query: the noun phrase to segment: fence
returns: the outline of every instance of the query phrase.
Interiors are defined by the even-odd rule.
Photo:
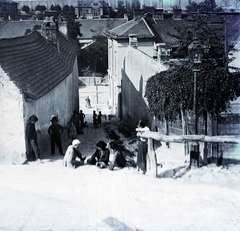
[[[100,84],[101,82],[102,77],[97,76],[99,77],[94,76],[91,76],[87,77],[79,77],[79,86],[95,86],[96,84]]]
[[[156,140],[166,142],[175,142],[179,143],[188,142],[197,142],[218,143],[232,143],[239,144],[240,142],[240,137],[236,136],[215,136],[195,135],[173,135],[171,136],[163,135],[157,132],[147,131],[143,132],[138,132],[137,135],[141,137],[148,138],[148,152],[150,160],[150,168],[151,174],[153,177],[157,177],[157,163],[156,154],[153,145],[153,140]]]

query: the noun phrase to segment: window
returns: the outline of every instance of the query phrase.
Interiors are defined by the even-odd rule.
[[[129,35],[129,46],[136,48],[138,47],[138,42],[137,35]]]

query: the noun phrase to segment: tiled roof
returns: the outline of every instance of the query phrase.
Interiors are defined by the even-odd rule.
[[[92,0],[85,0],[81,2],[80,6],[83,7],[93,7],[91,6],[94,1]],[[96,1],[99,3],[102,5],[103,5],[103,1]]]
[[[66,37],[59,33],[60,52],[58,52],[57,47],[48,41],[38,32],[35,31],[26,36],[8,39],[0,39],[0,65],[4,71],[8,74],[10,78],[22,91],[26,98],[38,99],[44,95],[56,86],[68,76],[72,72],[73,64],[77,53],[77,43],[69,40]]]
[[[131,34],[137,34],[138,36],[138,38],[152,38],[154,35],[150,28],[148,26],[144,18],[138,18],[129,21],[111,30],[104,32],[109,36],[115,38],[129,38],[127,37]]]
[[[184,27],[188,24],[190,27],[194,25],[195,21],[194,17],[190,16],[186,17],[185,16],[180,20],[173,19],[172,15],[164,15],[164,20],[158,19],[154,19],[151,17],[144,17],[135,19],[127,22],[119,26],[104,32],[109,36],[113,38],[128,38],[128,34],[137,34],[138,38],[145,37],[152,37],[156,43],[161,43],[163,42],[171,45],[172,46],[178,46],[179,41],[182,39],[181,31],[184,31]],[[234,46],[240,33],[238,29],[240,25],[240,15],[225,15],[226,21],[228,41],[229,45],[232,43]],[[211,22],[213,27],[218,27],[222,28],[222,21],[218,15],[206,15],[206,21]]]
[[[173,44],[177,44],[178,42],[181,38],[181,33],[179,32],[183,29],[185,22],[184,24],[183,20],[175,20],[171,17],[169,17],[162,20],[151,20],[150,22],[148,18],[147,20],[155,35],[155,42],[158,43],[164,42],[165,43],[173,45]]]
[[[34,20],[30,21],[0,21],[0,38],[8,38],[19,37],[24,35],[27,29],[33,30],[34,26],[43,24],[42,23],[42,21]]]
[[[110,30],[120,25],[124,24],[127,20],[128,19],[119,19],[113,18],[109,18],[107,19],[80,19],[79,22],[81,25],[80,30],[82,34],[81,39],[88,39],[94,37],[92,36],[100,35],[104,35],[104,31],[106,30]]]

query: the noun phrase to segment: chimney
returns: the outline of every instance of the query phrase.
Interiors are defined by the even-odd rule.
[[[154,19],[158,19],[163,20],[164,18],[164,10],[162,9],[154,9],[153,19],[154,17]]]
[[[42,34],[47,40],[51,42],[57,46],[59,52],[59,48],[58,33],[58,24],[57,20],[55,23],[55,20],[53,16],[52,17],[48,17],[43,21],[42,28]]]
[[[174,8],[173,11],[173,19],[177,20],[181,20],[181,14],[182,10],[177,8]]]

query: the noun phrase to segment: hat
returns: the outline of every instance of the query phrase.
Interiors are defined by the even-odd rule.
[[[58,116],[54,115],[53,115],[51,116],[51,120],[50,121],[52,122],[55,121],[53,120],[58,121]]]
[[[36,115],[32,115],[29,117],[29,121],[30,120],[34,122],[37,122],[38,120],[38,119]]]
[[[78,139],[74,139],[72,142],[72,145],[75,146],[80,144],[81,143]]]
[[[99,141],[96,145],[96,146],[101,148],[102,149],[106,148],[107,144],[103,141]]]

